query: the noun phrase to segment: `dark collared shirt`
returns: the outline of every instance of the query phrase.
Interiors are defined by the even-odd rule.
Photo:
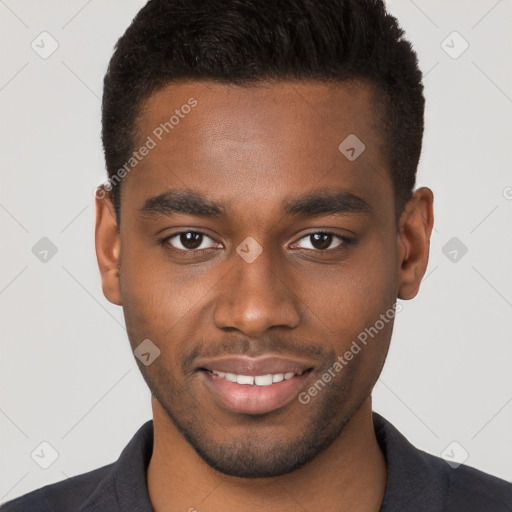
[[[374,411],[373,420],[377,439],[386,460],[388,473],[385,494],[380,512],[499,512],[512,511],[512,484],[467,466],[462,465],[454,469],[444,460],[417,449],[391,424]],[[117,462],[39,489],[11,501],[0,507],[1,512],[152,512],[146,481],[146,471],[151,457],[153,445],[153,421],[148,421],[137,432],[122,452]]]

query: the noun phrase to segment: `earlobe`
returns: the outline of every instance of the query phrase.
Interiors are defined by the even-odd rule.
[[[423,187],[416,191],[405,207],[400,220],[398,240],[398,273],[399,279],[398,298],[406,300],[414,298],[417,294],[428,264],[430,244],[430,238],[434,220],[433,209],[433,194],[430,189]]]
[[[109,193],[104,190],[102,194],[96,194],[96,213],[95,236],[96,254],[102,281],[102,287],[105,297],[112,303],[118,305],[122,305],[119,275],[120,240],[118,230],[117,221],[114,209]]]

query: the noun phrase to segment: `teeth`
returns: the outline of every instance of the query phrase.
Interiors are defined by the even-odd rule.
[[[290,379],[297,375],[301,375],[301,373],[297,374],[293,372],[270,374],[255,376],[240,375],[219,371],[210,370],[213,374],[219,377],[224,378],[230,382],[237,383],[243,385],[249,385],[266,386],[286,380]]]
[[[237,375],[236,380],[237,383],[240,384],[253,385],[254,383],[254,377],[250,376],[241,375]]]
[[[266,374],[268,375],[257,376],[254,378],[255,382],[256,385],[263,386],[267,386],[272,384],[273,383],[273,379],[271,374]]]

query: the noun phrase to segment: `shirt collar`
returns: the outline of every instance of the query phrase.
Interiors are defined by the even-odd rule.
[[[443,501],[448,485],[446,475],[433,461],[433,457],[416,448],[389,422],[374,411],[372,415],[377,440],[386,460],[387,470],[387,479],[384,498],[379,512],[390,512],[398,510],[415,510],[415,512],[441,512],[443,508]],[[135,512],[153,512],[147,488],[147,471],[153,448],[153,421],[151,420],[142,425],[125,448],[111,470],[107,478],[103,479],[90,497],[80,508],[79,512],[96,512],[100,510],[129,510]],[[421,497],[429,496],[428,502]]]
[[[439,462],[444,463],[444,461],[438,461],[431,455],[416,448],[388,421],[377,413],[373,412],[373,422],[377,440],[386,460],[387,470],[387,480],[384,498],[379,512],[405,511],[412,510],[416,512],[442,512],[444,508],[444,501],[448,487],[448,479],[445,471],[440,470]]]

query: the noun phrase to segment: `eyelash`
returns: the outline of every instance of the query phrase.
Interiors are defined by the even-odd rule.
[[[298,241],[309,237],[315,234],[331,235],[341,242],[336,247],[329,249],[320,249],[298,248],[300,249],[317,253],[329,254],[333,252],[341,250],[346,247],[355,243],[355,239],[327,230],[321,230],[317,231],[314,231],[302,236]],[[213,240],[213,238],[203,232],[194,230],[186,230],[171,234],[160,241],[162,246],[170,246],[169,241],[174,238],[178,237],[183,234],[190,233],[198,234]],[[185,254],[187,253],[194,254],[201,254],[206,251],[208,251],[213,248],[193,249],[178,249],[171,246],[171,250]]]

